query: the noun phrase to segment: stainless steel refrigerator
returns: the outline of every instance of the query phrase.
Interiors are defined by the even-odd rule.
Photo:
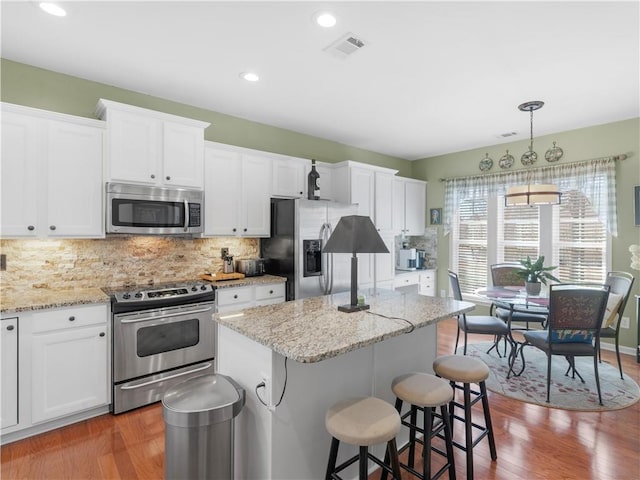
[[[322,253],[322,249],[339,220],[343,216],[358,214],[358,206],[333,202],[325,200],[285,199],[271,198],[271,237],[261,239],[261,255],[265,262],[265,273],[287,277],[286,292],[286,299],[290,300],[330,294],[350,290],[350,254],[332,254]]]

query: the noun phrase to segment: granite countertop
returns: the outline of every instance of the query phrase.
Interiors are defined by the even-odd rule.
[[[352,313],[344,313],[337,310],[338,305],[349,303],[349,292],[327,296],[315,297],[272,305],[214,314],[214,319],[222,325],[240,333],[282,355],[302,363],[314,363],[352,351],[411,331],[413,327],[408,322],[419,328],[474,309],[474,304],[450,299],[421,296],[414,292],[402,292],[387,290],[379,290],[366,296],[371,310]]]
[[[225,288],[267,284],[276,283],[284,283],[287,279],[283,277],[265,274],[261,276],[246,277],[241,279],[227,280],[223,280],[214,282],[210,282],[215,289],[221,289]]]
[[[98,288],[50,289],[41,289],[37,288],[21,289],[3,288],[0,303],[0,313],[4,314],[71,306],[76,305],[106,303],[110,303],[110,297]]]

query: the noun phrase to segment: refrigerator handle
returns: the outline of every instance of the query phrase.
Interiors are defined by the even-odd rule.
[[[323,295],[326,294],[327,284],[327,262],[325,256],[329,254],[321,253],[321,274],[318,278],[320,291],[321,291]],[[325,245],[328,237],[325,236],[327,224],[323,223],[321,227],[319,236],[322,243],[322,248]]]
[[[327,270],[328,268],[328,273],[327,286],[326,293],[327,295],[332,293],[334,276],[333,273],[333,254],[329,252],[327,261],[328,265]],[[327,223],[327,241],[332,233],[331,224]]]

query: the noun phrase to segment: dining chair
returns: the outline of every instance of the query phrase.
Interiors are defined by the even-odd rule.
[[[607,312],[603,319],[603,324],[600,334],[600,339],[605,338],[611,338],[615,339],[615,350],[621,379],[624,380],[619,348],[619,334],[622,318],[635,278],[630,274],[626,272],[616,271],[612,271],[607,273],[606,284],[610,286],[610,296],[607,308]],[[601,346],[599,343],[598,348],[600,363],[601,361]]]
[[[594,284],[558,284],[550,286],[549,295],[549,312],[546,330],[532,330],[523,332],[525,341],[521,348],[531,345],[543,351],[547,357],[547,390],[546,401],[550,402],[550,389],[552,356],[557,355],[564,356],[569,362],[571,369],[575,372],[574,357],[585,356],[593,356],[595,377],[600,406],[602,399],[598,371],[598,348],[603,317],[610,289],[610,285]]]
[[[494,336],[494,344],[487,352],[495,348],[499,356],[501,356],[498,350],[497,345],[500,339],[504,338],[508,340],[509,336],[509,327],[505,322],[495,316],[487,315],[470,315],[462,314],[458,316],[458,327],[454,352],[456,354],[461,330],[464,334],[464,345],[463,354],[466,355],[467,351],[467,346],[468,334],[477,334],[490,335]],[[449,277],[454,299],[459,301],[463,300],[459,282],[458,275],[452,271],[448,271]]]
[[[495,315],[502,320],[507,322],[511,314],[511,321],[524,323],[526,331],[530,329],[529,323],[537,324],[541,328],[546,328],[547,315],[545,310],[532,307],[519,309],[515,307],[511,310],[493,303],[490,308],[490,314]],[[492,283],[494,287],[525,286],[525,279],[517,273],[521,269],[519,264],[515,263],[500,263],[491,265],[490,269],[492,278]]]

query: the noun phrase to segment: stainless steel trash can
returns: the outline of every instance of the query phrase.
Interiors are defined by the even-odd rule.
[[[245,403],[245,391],[230,377],[218,374],[194,377],[176,385],[166,392],[162,401],[165,426],[165,479],[202,479],[229,480],[233,479],[234,432],[234,419],[241,411]]]

